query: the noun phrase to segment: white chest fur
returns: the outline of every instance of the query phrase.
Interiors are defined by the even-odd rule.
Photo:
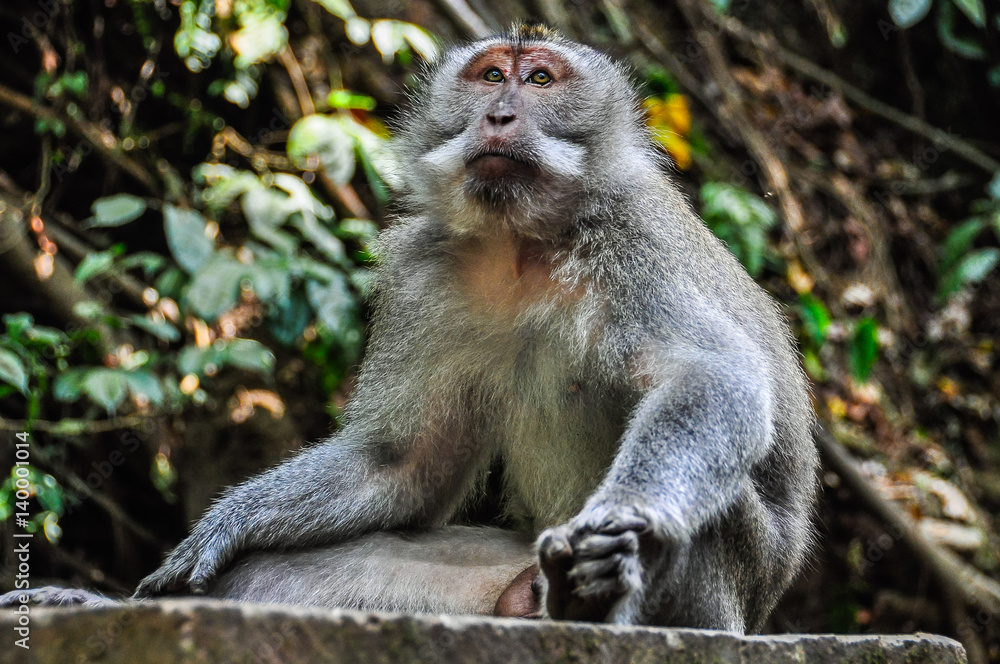
[[[571,257],[554,257],[535,244],[506,237],[472,240],[456,254],[456,289],[468,345],[461,349],[463,372],[473,377],[485,401],[485,434],[504,458],[505,478],[514,511],[521,511],[540,529],[563,521],[576,514],[606,473],[623,432],[624,422],[632,405],[628,391],[593,382],[590,377],[607,374],[597,369],[600,339],[592,333],[602,317],[600,292],[584,277],[574,273]]]

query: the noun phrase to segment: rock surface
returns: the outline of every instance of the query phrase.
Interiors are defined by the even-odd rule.
[[[72,608],[33,608],[30,613],[30,651],[16,646],[18,614],[11,610],[0,611],[0,632],[5,640],[0,650],[0,664],[101,662],[131,664],[230,663],[302,664],[307,663],[382,664],[409,663],[509,664],[555,663],[758,664],[958,664],[967,661],[961,645],[949,639],[923,634],[908,636],[744,636],[697,630],[602,626],[588,624],[456,616],[375,614],[294,607],[244,604],[196,599],[177,599],[94,609]]]

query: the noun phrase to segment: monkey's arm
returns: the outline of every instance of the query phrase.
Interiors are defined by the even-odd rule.
[[[541,564],[549,582],[547,605],[551,617],[631,623],[647,621],[652,604],[662,600],[661,572],[701,528],[727,511],[745,489],[751,467],[772,445],[772,395],[766,378],[765,359],[750,348],[736,346],[728,352],[670,351],[658,365],[659,382],[641,400],[606,478],[574,519],[543,534],[539,541]]]
[[[751,467],[766,453],[772,443],[772,398],[763,356],[744,348],[727,353],[690,351],[671,354],[661,368],[662,382],[642,398],[607,476],[586,506],[591,509],[606,504],[642,504],[656,517],[652,527],[661,529],[664,537],[686,538],[722,512],[737,499]]]
[[[350,425],[338,437],[309,449],[277,467],[228,490],[194,528],[191,534],[171,553],[161,567],[139,584],[135,597],[152,596],[185,584],[197,593],[204,592],[206,585],[238,552],[336,542],[374,530],[424,525],[442,520],[475,465],[475,456],[456,454],[456,440],[440,440],[430,433],[417,440],[408,441],[402,449],[387,450]]]

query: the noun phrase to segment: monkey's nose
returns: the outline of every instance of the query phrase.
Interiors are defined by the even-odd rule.
[[[510,111],[499,111],[487,114],[487,119],[490,124],[496,126],[504,126],[509,124],[516,120],[516,114]]]

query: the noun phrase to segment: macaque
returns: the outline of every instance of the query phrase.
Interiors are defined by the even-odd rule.
[[[464,576],[481,552],[501,552],[485,563],[507,568],[466,605],[484,613],[501,587],[530,581],[546,618],[757,631],[806,558],[812,540],[817,461],[808,384],[781,310],[701,221],[667,174],[666,158],[653,143],[627,70],[599,52],[536,26],[516,26],[510,32],[452,48],[429,70],[399,126],[394,145],[401,179],[400,218],[381,236],[369,343],[343,427],[335,436],[226,492],[136,592],[140,598],[178,589],[255,600],[282,585],[294,555],[316,574],[321,604],[411,610],[456,610],[443,586],[419,585],[388,593],[379,580],[424,564],[454,554],[454,588],[472,582]],[[515,532],[480,531],[490,544],[475,551],[474,531],[450,530],[457,511],[480,489],[487,469],[498,460],[503,469],[503,506]],[[380,537],[393,542],[395,556],[379,556],[365,573],[365,561],[379,549]],[[513,580],[534,562],[541,568],[536,581]],[[334,587],[350,586],[347,600]],[[522,549],[520,536],[536,544]]]

